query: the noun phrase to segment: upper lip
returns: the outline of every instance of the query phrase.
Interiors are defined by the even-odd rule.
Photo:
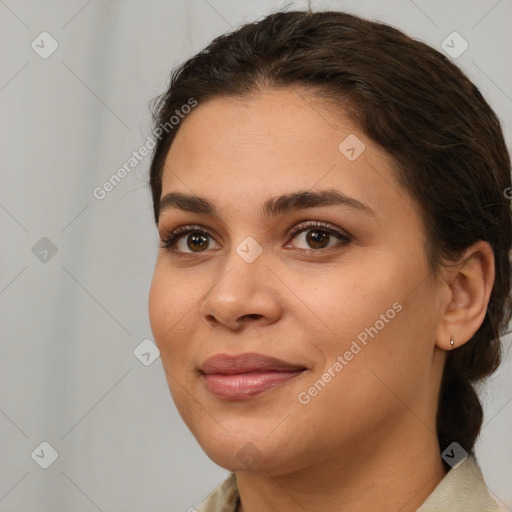
[[[306,370],[304,366],[291,363],[272,357],[256,353],[246,353],[238,355],[217,354],[205,360],[198,369],[204,374],[225,374],[229,375],[242,373],[276,371],[285,371],[289,372],[293,371]]]

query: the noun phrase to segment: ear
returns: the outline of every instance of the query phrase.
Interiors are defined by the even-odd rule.
[[[467,249],[455,263],[443,267],[441,279],[444,293],[441,312],[441,316],[436,337],[436,345],[443,350],[450,350],[458,347],[469,341],[484,321],[495,277],[495,266],[494,253],[488,242],[479,241]],[[455,344],[449,344],[452,336]]]

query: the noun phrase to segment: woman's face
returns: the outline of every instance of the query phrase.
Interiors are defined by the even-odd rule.
[[[434,347],[440,315],[441,292],[429,270],[425,249],[425,232],[417,205],[396,180],[390,157],[356,128],[342,112],[334,112],[305,92],[283,89],[260,93],[249,99],[216,98],[198,106],[184,119],[168,154],[163,175],[162,206],[158,227],[162,240],[177,228],[190,226],[191,232],[178,234],[171,248],[159,248],[149,299],[150,321],[172,395],[179,412],[204,450],[217,464],[231,470],[266,469],[277,474],[335,460],[356,462],[377,450],[394,449],[435,434],[435,409],[444,353]],[[278,359],[289,365],[271,364],[260,355]],[[220,359],[206,363],[214,355]]]

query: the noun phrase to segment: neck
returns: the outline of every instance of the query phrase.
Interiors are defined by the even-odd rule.
[[[290,472],[278,472],[273,469],[257,471],[245,471],[235,472],[242,503],[236,512],[269,512],[286,510],[290,512],[318,512],[327,510],[335,512],[370,512],[376,509],[388,511],[415,512],[431,493],[446,474],[440,455],[437,437],[431,433],[425,438],[425,425],[418,427],[418,436],[397,432],[392,436],[395,442],[387,436],[384,444],[380,438],[371,443],[357,443],[356,449],[348,447],[336,452],[335,456]]]

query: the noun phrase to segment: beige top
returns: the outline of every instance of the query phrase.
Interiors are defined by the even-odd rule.
[[[449,471],[422,505],[418,508],[416,512],[501,512],[500,508],[490,495],[485,484],[483,476],[474,457],[469,457]],[[231,473],[228,478],[212,491],[200,505],[196,508],[197,512],[236,512],[239,501],[239,495],[237,487],[235,474]]]

